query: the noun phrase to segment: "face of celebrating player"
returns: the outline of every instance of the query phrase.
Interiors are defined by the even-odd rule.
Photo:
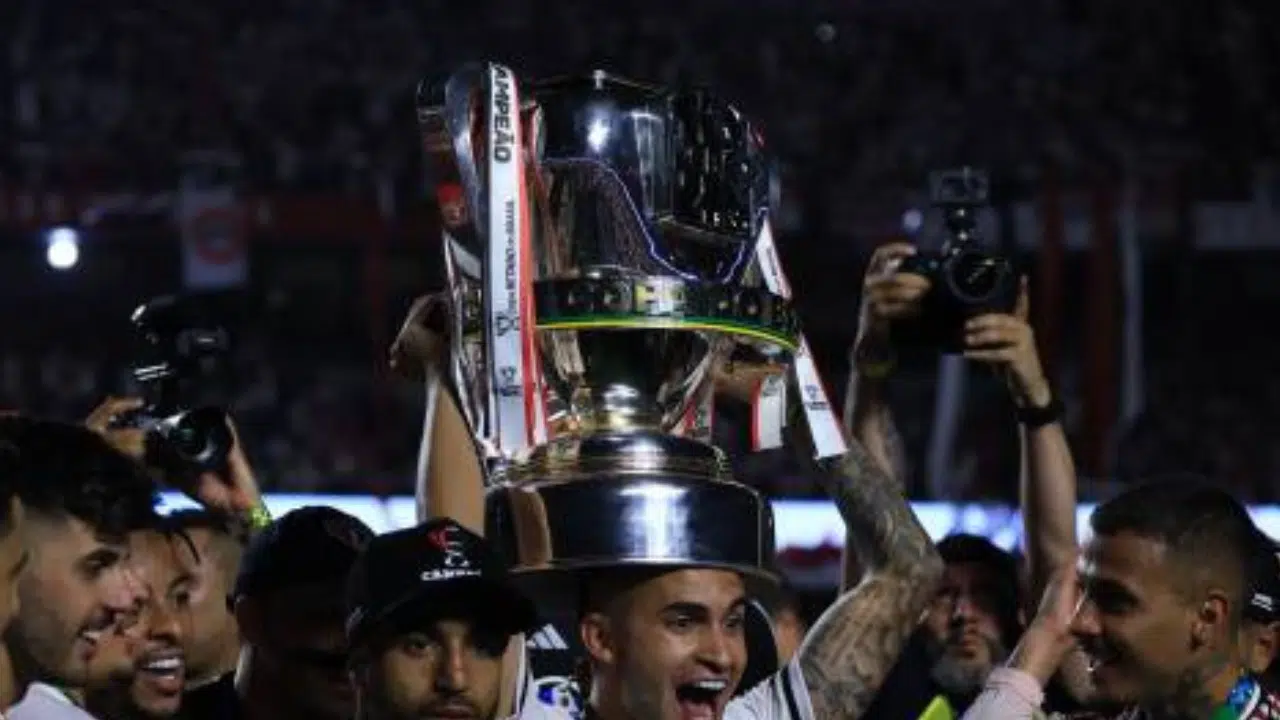
[[[654,718],[664,720],[716,720],[721,717],[748,663],[745,630],[746,594],[741,576],[727,570],[685,569],[660,574],[637,583],[616,595],[599,611],[586,614],[582,622],[582,635],[596,672],[594,702],[604,717]]]

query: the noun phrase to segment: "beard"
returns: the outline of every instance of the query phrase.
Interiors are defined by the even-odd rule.
[[[945,646],[934,645],[933,660],[930,670],[930,677],[946,694],[957,696],[972,696],[980,692],[988,676],[995,666],[1006,659],[1008,651],[998,639],[984,638],[988,653],[986,661],[956,657],[946,652]]]

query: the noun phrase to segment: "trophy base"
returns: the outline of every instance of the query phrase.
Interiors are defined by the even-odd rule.
[[[540,448],[527,460],[508,467],[508,478],[515,480],[490,488],[486,503],[486,535],[518,574],[626,567],[699,567],[731,570],[755,580],[773,583],[774,527],[770,503],[753,489],[727,479],[723,453],[704,443],[668,435],[628,433],[568,438],[549,444],[569,453],[554,463],[545,462],[554,453]]]

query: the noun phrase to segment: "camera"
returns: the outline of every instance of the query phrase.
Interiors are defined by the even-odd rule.
[[[985,172],[966,167],[930,173],[931,204],[942,212],[947,235],[940,252],[920,252],[903,260],[897,271],[922,275],[930,280],[932,286],[924,299],[921,317],[895,328],[896,341],[907,345],[916,344],[938,348],[947,353],[961,353],[964,348],[964,322],[971,317],[987,313],[1009,313],[1015,308],[1019,280],[1012,260],[981,247],[977,231],[977,212],[990,204],[990,180]]]
[[[230,350],[230,335],[224,323],[226,296],[219,292],[155,298],[139,306],[130,318],[141,349],[131,372],[141,388],[144,408],[127,419],[128,424],[147,431],[147,461],[171,474],[222,470],[235,442],[224,411],[212,398],[218,394],[226,375]]]

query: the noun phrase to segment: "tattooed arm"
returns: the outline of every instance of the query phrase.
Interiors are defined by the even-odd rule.
[[[913,251],[908,245],[892,244],[877,249],[870,261],[864,282],[856,337],[850,356],[851,371],[845,400],[844,415],[847,432],[859,442],[873,461],[886,473],[899,482],[904,482],[907,470],[901,439],[892,418],[886,396],[887,382],[894,365],[894,355],[889,329],[894,318],[916,312],[929,283],[921,276],[893,273],[892,267]]]
[[[836,602],[821,616],[810,631],[796,656],[816,718],[852,720],[861,716],[871,704],[934,593],[942,572],[942,562],[929,538],[891,478],[853,441],[846,456],[820,461],[823,481],[847,526],[846,554],[856,554],[865,574],[855,587],[845,587]]]
[[[901,437],[894,422],[887,398],[887,373],[867,371],[868,356],[875,351],[868,350],[865,340],[861,340],[851,355],[851,370],[845,401],[844,415],[846,431],[864,448],[869,458],[899,487],[904,487],[907,472],[905,454]]]

